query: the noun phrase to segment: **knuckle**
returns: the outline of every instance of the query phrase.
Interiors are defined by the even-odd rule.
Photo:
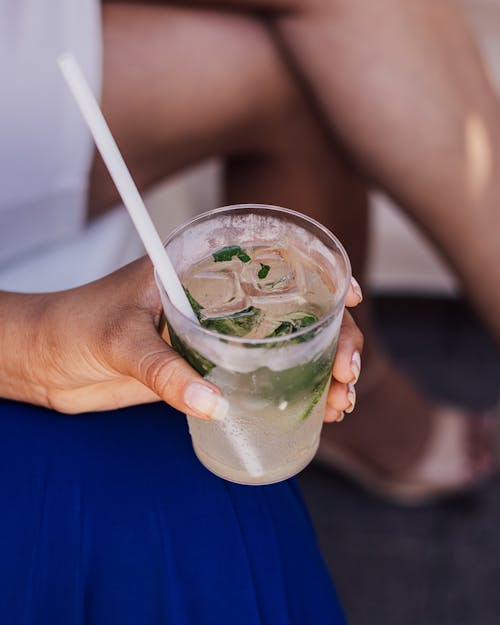
[[[344,319],[341,330],[340,340],[343,344],[345,346],[352,343],[356,345],[362,347],[364,343],[364,336],[363,334],[353,319],[346,316]]]
[[[46,407],[59,413],[70,415],[74,415],[80,412],[74,402],[73,402],[68,399],[67,393],[60,389],[55,389],[46,389],[45,398]]]
[[[342,321],[341,326],[341,333],[343,334],[349,332],[353,327],[357,327],[352,317],[348,311],[345,311]]]
[[[157,352],[152,352],[144,356],[139,363],[139,375],[146,385],[158,395],[163,398],[172,386],[179,383],[180,373],[176,354],[172,351],[161,350]]]
[[[361,352],[362,352],[364,347],[365,339],[363,332],[356,326],[355,338],[355,342]]]

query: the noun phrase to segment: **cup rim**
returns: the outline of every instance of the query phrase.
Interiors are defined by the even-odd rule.
[[[176,227],[163,242],[164,248],[182,232],[199,222],[204,221],[215,215],[255,209],[267,210],[271,213],[286,215],[291,215],[309,224],[323,232],[323,234],[335,244],[345,265],[346,273],[346,278],[344,286],[338,300],[328,313],[313,324],[300,329],[292,334],[267,338],[250,338],[226,335],[205,328],[185,315],[172,303],[158,278],[155,268],[154,275],[158,288],[164,293],[172,307],[188,326],[209,337],[241,345],[277,345],[281,343],[285,344],[290,341],[311,332],[315,332],[324,326],[329,325],[344,305],[345,300],[350,284],[352,273],[351,264],[345,248],[336,236],[326,227],[314,219],[297,211],[274,205],[251,203],[227,205],[201,213]]]

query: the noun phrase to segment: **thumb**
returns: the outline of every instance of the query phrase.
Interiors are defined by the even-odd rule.
[[[226,416],[229,405],[217,387],[203,379],[177,352],[163,341],[156,333],[152,331],[152,336],[138,340],[131,344],[127,360],[129,364],[127,373],[138,380],[150,389],[165,402],[177,409],[190,415],[206,420],[221,420]]]

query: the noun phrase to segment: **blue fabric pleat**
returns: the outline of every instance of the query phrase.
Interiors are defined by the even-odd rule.
[[[344,621],[295,480],[264,487],[239,486],[225,481],[209,473],[194,456],[184,417],[162,403],[71,417],[24,404],[0,400],[0,625],[344,625]]]

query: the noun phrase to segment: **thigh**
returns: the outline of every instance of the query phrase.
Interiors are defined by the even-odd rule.
[[[104,59],[102,105],[105,115],[138,184],[143,187],[187,165],[209,156],[233,153],[258,151],[271,132],[273,121],[288,108],[294,89],[293,82],[263,22],[253,16],[228,11],[197,8],[182,8],[161,4],[133,3],[103,4],[103,55]],[[100,160],[96,155],[91,172],[90,212],[98,212],[116,201],[116,193]]]

